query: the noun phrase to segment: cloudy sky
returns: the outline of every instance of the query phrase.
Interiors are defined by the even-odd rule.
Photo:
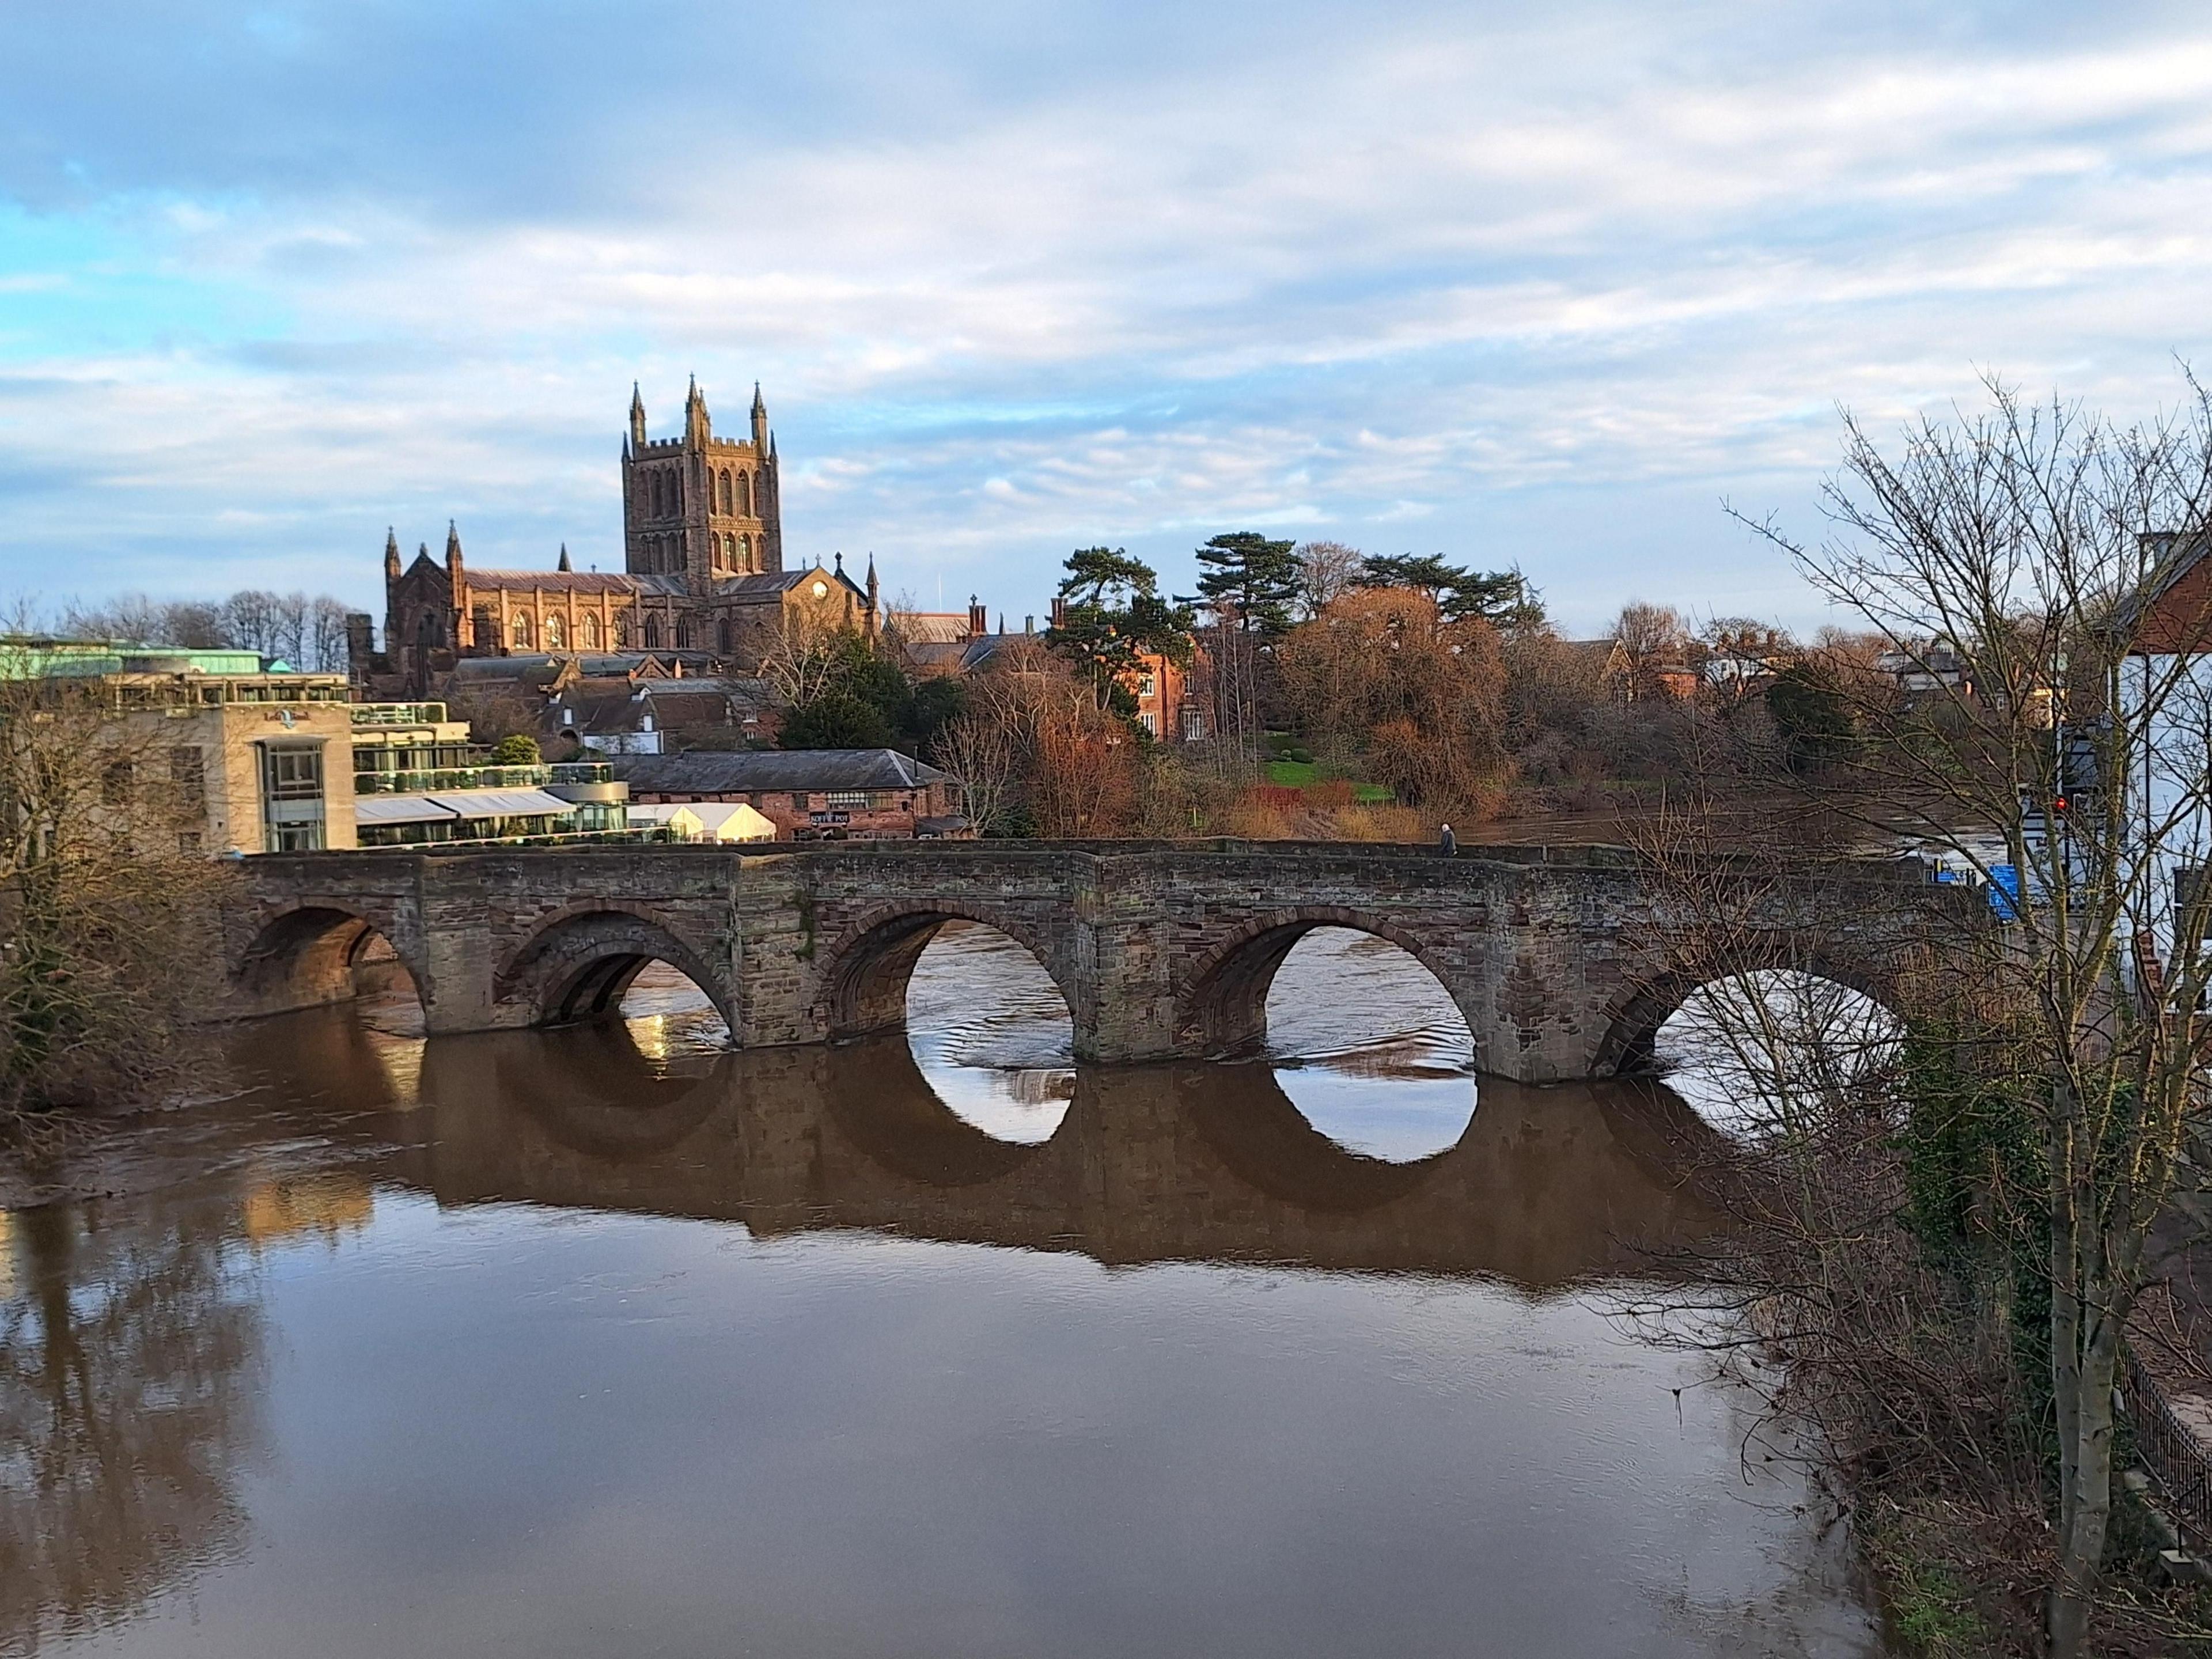
[[[1835,456],[1839,403],[1882,422],[1972,397],[1981,369],[2131,416],[2175,400],[2180,360],[2202,361],[2212,283],[2212,15],[2200,5],[1640,4],[998,3],[786,4],[410,0],[235,6],[224,0],[11,0],[0,9],[0,590],[38,596],[216,593],[245,583],[326,589],[379,611],[383,532],[437,543],[450,516],[480,564],[620,563],[617,455],[633,379],[665,433],[692,373],[732,428],[762,381],[785,457],[787,554],[878,556],[891,590],[1037,612],[1069,548],[1123,544],[1184,581],[1198,540],[1242,527],[1524,568],[1571,629],[1590,629],[1631,596],[1811,623],[1820,614],[1790,569],[1723,517],[1723,497],[1817,532],[1814,489]]]

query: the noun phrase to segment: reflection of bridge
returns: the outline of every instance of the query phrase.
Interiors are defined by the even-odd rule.
[[[337,1117],[346,1134],[392,1133],[409,1144],[389,1172],[450,1205],[508,1201],[738,1222],[760,1237],[829,1227],[884,1231],[921,1238],[1081,1252],[1112,1266],[1170,1261],[1290,1261],[1334,1269],[1502,1274],[1535,1287],[1649,1262],[1640,1249],[1678,1246],[1709,1226],[1711,1217],[1684,1184],[1681,1139],[1704,1131],[1663,1090],[1631,1083],[1539,1091],[1493,1082],[1457,1146],[1412,1164],[1390,1164],[1345,1151],[1309,1125],[1262,1064],[1082,1068],[1066,1117],[1048,1141],[1030,1146],[999,1141],[958,1119],[937,1099],[898,1037],[704,1058],[669,1076],[647,1064],[623,1024],[465,1041],[432,1039],[422,1054],[420,1108],[380,1119],[373,1099],[342,1094],[376,1073],[352,1022],[325,1016],[246,1033],[245,1069],[316,1079],[319,1111]]]
[[[1032,951],[1068,1002],[1079,1057],[1115,1062],[1231,1051],[1262,1034],[1268,985],[1293,945],[1316,926],[1344,926],[1392,940],[1431,969],[1466,1016],[1484,1070],[1531,1083],[1607,1075],[1636,1056],[1698,972],[1671,953],[1667,902],[1631,854],[1607,848],[1490,848],[1450,861],[1408,848],[1267,843],[1026,843],[842,844],[764,854],[665,846],[474,854],[333,854],[258,857],[244,866],[249,900],[232,920],[232,982],[240,1013],[268,1012],[345,997],[364,948],[381,933],[412,975],[433,1033],[553,1024],[611,1011],[645,962],[664,960],[689,975],[721,1010],[738,1047],[804,1044],[900,1027],[911,968],[940,926],[962,918],[999,928]],[[1852,982],[1915,933],[1918,911],[1933,890],[1877,862],[1834,866],[1821,883],[1759,891],[1741,917],[1769,965],[1803,967]]]

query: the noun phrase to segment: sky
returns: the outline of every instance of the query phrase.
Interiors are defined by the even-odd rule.
[[[783,457],[786,559],[876,556],[888,593],[1040,615],[1069,550],[1124,545],[1186,588],[1206,538],[1243,528],[1526,572],[1569,633],[1594,633],[1627,599],[1815,626],[1825,613],[1785,558],[1728,517],[1724,502],[1814,538],[1844,407],[1879,428],[1978,401],[1985,373],[2131,419],[2177,403],[2212,307],[2212,12],[2201,5],[1577,4],[1096,3],[398,0],[240,6],[225,0],[11,0],[0,9],[0,595],[208,597],[247,585],[325,591],[380,613],[384,533],[438,548],[451,519],[476,565],[620,567],[619,449],[634,380],[656,436],[674,432],[690,375],[732,432],[761,383]]]

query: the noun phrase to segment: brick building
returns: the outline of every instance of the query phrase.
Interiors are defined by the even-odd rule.
[[[878,749],[717,752],[699,750],[671,756],[636,755],[610,757],[613,776],[629,784],[630,798],[640,804],[720,802],[748,804],[775,824],[778,840],[872,840],[963,836],[969,832],[947,775],[896,750]]]

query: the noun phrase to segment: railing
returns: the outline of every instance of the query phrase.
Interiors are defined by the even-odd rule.
[[[482,788],[532,788],[544,787],[552,769],[543,765],[485,766],[418,770],[358,772],[355,775],[356,794],[410,794]]]
[[[551,763],[550,781],[559,786],[612,782],[612,769],[610,763],[588,762],[565,762]]]
[[[562,832],[421,842],[410,842],[362,843],[355,851],[368,853],[382,851],[421,853],[508,847],[548,848],[667,843],[683,844],[664,825],[618,830]]]
[[[356,726],[410,726],[447,723],[447,704],[441,702],[419,702],[412,703],[356,703],[351,707],[351,723]]]
[[[2212,1540],[2212,1459],[2200,1437],[2181,1420],[2162,1388],[2133,1353],[2129,1355],[2125,1372],[2126,1394],[2132,1409],[2132,1427],[2138,1452],[2149,1472],[2157,1479],[2176,1521],[2202,1540]]]

